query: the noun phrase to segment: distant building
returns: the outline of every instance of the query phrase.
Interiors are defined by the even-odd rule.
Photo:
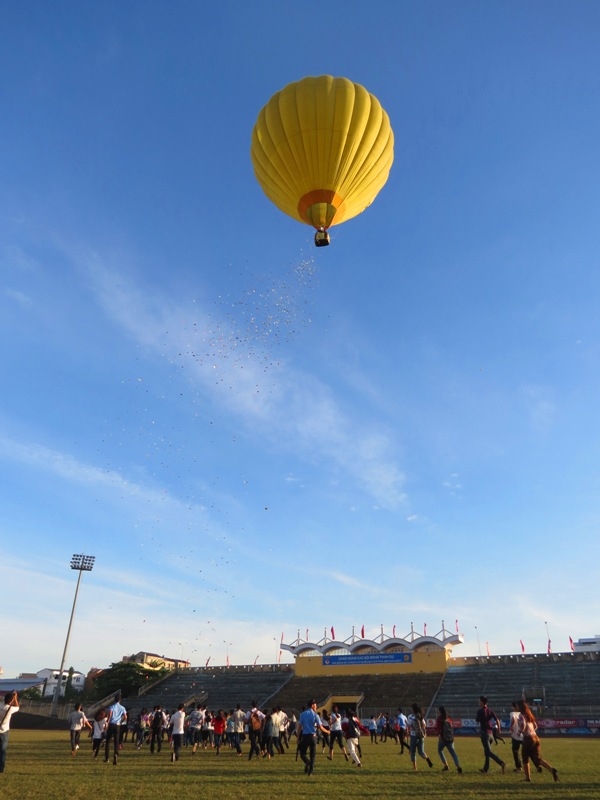
[[[36,677],[44,682],[42,693],[42,697],[51,697],[55,694],[56,687],[59,682],[59,669],[44,668],[35,673]],[[84,690],[85,677],[82,672],[73,671],[71,681],[71,686],[74,691],[80,692]],[[69,677],[69,670],[63,670],[62,677],[60,681],[60,697],[64,696],[66,687]]]
[[[576,642],[574,643],[573,648],[574,652],[578,653],[589,652],[600,652],[600,635],[588,638],[581,638]]]
[[[142,665],[145,669],[153,669],[157,670],[162,669],[172,670],[190,668],[190,662],[186,660],[180,659],[168,658],[164,656],[153,653],[143,652],[137,652],[139,653],[123,657],[122,661],[126,663],[134,663]]]
[[[16,691],[20,693],[31,688],[35,688],[42,692],[44,685],[44,681],[36,677],[35,674],[21,674],[18,678],[10,679],[0,679],[0,700],[7,693],[11,691]]]

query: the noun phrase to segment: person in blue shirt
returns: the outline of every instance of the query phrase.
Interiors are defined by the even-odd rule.
[[[114,751],[113,758],[113,764],[116,766],[118,762],[119,740],[120,736],[121,724],[127,720],[127,712],[125,708],[121,703],[121,695],[116,693],[113,703],[107,708],[107,722],[105,752],[105,763],[109,763],[109,754],[111,739],[113,742]]]
[[[307,705],[305,709],[300,715],[297,725],[297,734],[299,741],[299,746],[300,756],[305,765],[305,774],[312,775],[314,770],[314,765],[316,753],[316,746],[317,730],[321,730],[324,734],[330,732],[321,724],[321,720],[316,711],[317,704],[316,700],[312,700]],[[309,754],[307,758],[307,751]]]

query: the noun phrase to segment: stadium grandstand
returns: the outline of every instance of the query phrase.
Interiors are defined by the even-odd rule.
[[[462,634],[448,631],[443,624],[435,635],[417,634],[413,628],[404,637],[382,633],[374,639],[364,639],[364,630],[341,641],[326,634],[316,642],[299,636],[287,645],[282,641],[280,647],[294,656],[294,665],[271,664],[267,665],[178,668],[161,680],[143,688],[138,696],[126,698],[125,703],[132,719],[144,708],[150,709],[159,704],[165,709],[174,709],[179,704],[205,704],[210,710],[233,709],[238,703],[247,710],[255,699],[261,708],[280,706],[296,716],[310,698],[316,698],[319,708],[356,707],[363,720],[383,712],[394,716],[399,706],[406,710],[415,702],[423,708],[431,722],[442,704],[464,733],[474,733],[474,719],[480,695],[484,694],[503,721],[508,719],[512,701],[524,698],[534,707],[544,734],[600,734],[600,651],[468,657],[453,657],[453,648],[463,642]]]

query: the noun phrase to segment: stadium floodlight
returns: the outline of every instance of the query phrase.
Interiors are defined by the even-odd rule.
[[[65,644],[62,657],[56,685],[54,692],[50,714],[50,716],[57,716],[57,709],[61,689],[63,672],[76,605],[82,572],[91,572],[93,568],[96,557],[82,554],[73,554],[70,564],[70,569],[78,571],[78,576],[73,604],[70,617]]]
[[[95,560],[95,556],[90,556],[81,554],[77,554],[72,556],[70,565],[71,569],[75,570],[84,571],[92,571],[94,564]]]

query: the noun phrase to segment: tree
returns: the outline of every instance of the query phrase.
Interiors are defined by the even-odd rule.
[[[114,662],[96,678],[92,695],[95,699],[99,699],[120,691],[123,697],[135,695],[141,687],[154,682],[165,676],[169,671],[165,669],[155,670],[149,670],[139,664],[131,662]]]
[[[20,692],[19,693],[19,698],[28,700],[33,701],[42,701],[42,695],[40,689],[37,687],[30,687]]]
[[[63,702],[67,703],[71,703],[75,698],[80,696],[80,694],[73,686],[73,682],[74,668],[71,666],[68,670],[68,676],[65,685],[63,697]]]

